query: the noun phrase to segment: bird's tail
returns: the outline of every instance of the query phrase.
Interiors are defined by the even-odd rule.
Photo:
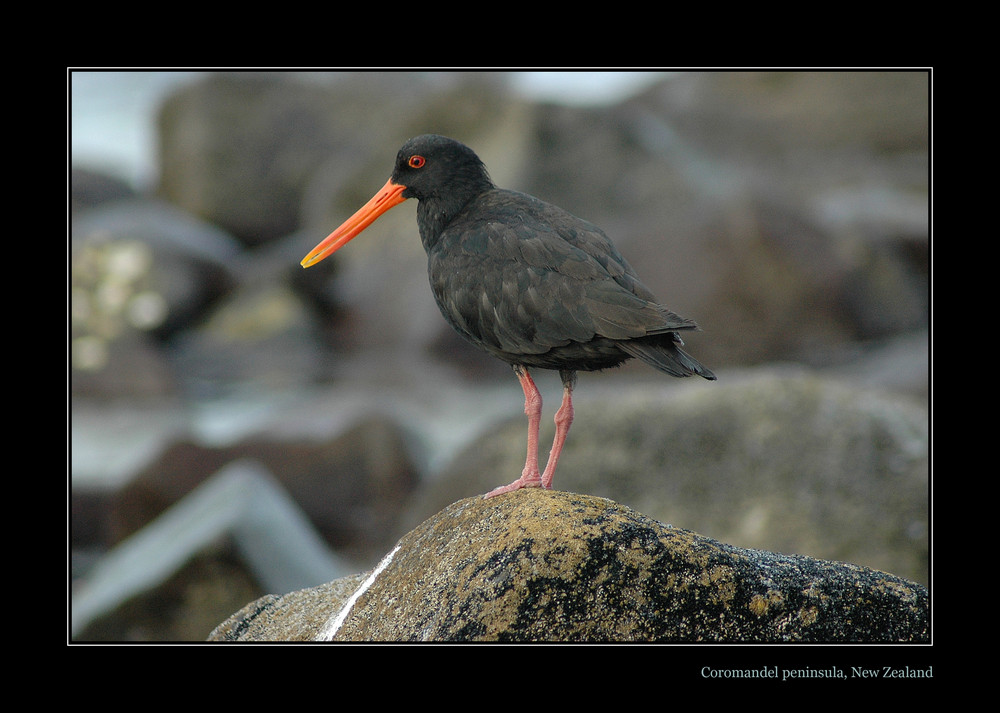
[[[648,339],[634,340],[619,342],[619,346],[623,351],[657,369],[674,376],[681,377],[697,375],[709,380],[717,380],[715,374],[680,348],[674,340],[675,334],[666,334],[663,338],[654,340]]]

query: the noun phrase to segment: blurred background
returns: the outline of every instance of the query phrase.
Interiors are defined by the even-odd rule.
[[[718,374],[719,382],[670,379],[639,364],[579,377],[576,418],[554,487],[611,498],[657,519],[731,544],[850,562],[929,584],[929,152],[930,74],[922,71],[802,72],[74,72],[69,72],[70,180],[69,340],[71,637],[77,641],[203,640],[217,624],[252,600],[367,570],[408,530],[453,501],[516,479],[524,459],[523,396],[510,368],[467,345],[444,323],[432,299],[412,201],[392,210],[332,259],[303,271],[300,258],[382,187],[403,141],[422,132],[449,135],[474,148],[500,186],[534,194],[604,228],[663,304],[703,327],[686,339],[689,351]],[[555,372],[535,374],[546,401],[541,450],[546,453],[561,389]]]

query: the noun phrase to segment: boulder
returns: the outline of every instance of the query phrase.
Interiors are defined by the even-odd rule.
[[[779,368],[721,373],[719,382],[665,380],[630,383],[582,373],[574,398],[577,413],[555,476],[554,487],[609,498],[650,516],[738,546],[856,563],[928,582],[930,418],[925,404],[915,399],[787,365]],[[420,492],[396,538],[453,501],[510,482],[520,474],[525,458],[526,418],[514,414],[475,440]],[[546,395],[539,449],[543,465],[553,436],[552,416],[558,404],[558,383],[542,372],[538,382]],[[511,384],[511,412],[520,404],[517,385]]]
[[[542,642],[927,642],[930,636],[928,592],[923,586],[886,573],[848,564],[740,548],[658,522],[607,499],[532,488],[488,500],[478,497],[457,501],[407,534],[373,571],[282,596],[267,596],[250,604],[214,630],[208,640],[225,641]]]

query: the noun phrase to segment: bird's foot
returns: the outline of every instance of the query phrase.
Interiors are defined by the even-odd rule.
[[[539,488],[544,487],[541,479],[539,475],[535,473],[534,477],[527,477],[523,475],[518,479],[507,485],[498,487],[483,496],[485,500],[502,494],[525,488]],[[552,489],[550,484],[547,488]]]

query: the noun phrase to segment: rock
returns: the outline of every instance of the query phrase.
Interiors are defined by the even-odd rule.
[[[929,642],[929,602],[925,587],[889,574],[853,565],[739,548],[691,532],[667,526],[607,499],[553,491],[523,490],[491,500],[474,497],[454,503],[407,534],[372,572],[287,595],[257,600],[221,624],[208,638],[213,641],[331,640],[335,641],[568,642]]]
[[[664,381],[634,385],[583,373],[575,393],[576,416],[555,476],[554,488],[607,497],[655,518],[740,546],[857,563],[923,582],[929,581],[929,422],[927,408],[911,399],[788,367],[763,371],[722,374],[718,383]],[[519,475],[524,463],[526,422],[520,415],[477,438],[439,477],[427,484],[397,536],[454,500],[512,481]],[[544,462],[552,436],[552,416],[557,405],[558,386],[545,406],[539,451]]]
[[[297,228],[300,185],[321,160],[341,148],[332,143],[335,133],[323,125],[336,117],[335,97],[321,87],[274,80],[270,75],[255,73],[215,74],[179,90],[165,100],[158,117],[159,158],[162,168],[159,191],[167,200],[225,229],[248,245],[258,245]]]
[[[197,321],[211,304],[235,285],[241,259],[239,247],[227,233],[172,205],[156,200],[136,199],[110,202],[80,213],[73,222],[73,265],[81,274],[73,274],[75,288],[79,279],[87,277],[101,285],[122,283],[141,286],[160,296],[166,310],[162,320],[149,328],[162,337],[169,336]],[[112,252],[102,262],[90,253],[103,250]]]
[[[115,495],[108,518],[117,541],[139,530],[227,464],[246,458],[255,461],[267,468],[295,500],[330,546],[346,557],[363,562],[373,561],[392,540],[391,523],[396,521],[418,477],[400,428],[389,420],[372,416],[321,441],[301,438],[285,439],[267,433],[250,435],[231,445],[212,446],[181,439],[173,442]]]
[[[259,587],[257,592],[295,590],[344,576],[355,569],[332,554],[300,509],[266,469],[250,460],[229,464],[158,518],[95,561],[73,582],[71,629],[74,640],[112,638],[135,627],[136,614],[144,608],[142,602],[161,602],[188,590],[201,588],[183,573],[190,568],[191,561],[200,560],[217,572],[215,594],[206,591],[198,618],[183,605],[191,626],[219,604],[218,599],[232,588],[240,591],[248,578]],[[140,627],[155,638],[174,640],[178,634],[172,625],[153,626],[145,616]],[[206,626],[198,638],[203,638],[212,626]],[[198,583],[203,577],[196,575],[192,578]],[[231,554],[224,543],[233,545]]]
[[[162,344],[196,323],[235,282],[230,263],[239,258],[235,245],[224,232],[164,203],[136,198],[107,202],[75,214],[73,224],[71,280],[71,355],[74,396],[162,396],[177,392],[179,379]]]
[[[259,596],[262,590],[233,551],[233,547],[227,543],[220,543],[214,550],[196,554],[187,561],[166,580],[154,588],[140,593],[105,615],[96,618],[71,637],[74,643],[110,642],[117,643],[146,642],[187,642],[201,640],[217,623],[219,619],[249,597]]]
[[[71,213],[73,214],[106,202],[134,197],[134,190],[124,181],[97,171],[74,167],[71,172]]]
[[[335,617],[344,604],[364,581],[367,575],[362,573],[335,580],[326,584],[289,593],[281,596],[269,594],[248,604],[216,627],[209,636],[209,641],[311,641],[318,628],[325,622]]]
[[[504,114],[503,76],[491,73],[349,72],[333,73],[235,72],[209,74],[202,80],[180,89],[165,100],[157,120],[161,169],[160,195],[191,212],[226,229],[250,247],[278,240],[301,227],[311,182],[317,176],[359,196],[369,189],[344,184],[366,165],[359,161],[375,150],[388,152],[388,164],[379,169],[369,164],[380,178],[372,184],[372,193],[385,181],[397,146],[430,122],[443,133],[478,126]],[[338,197],[329,191],[320,199],[327,204]]]
[[[219,394],[231,393],[244,384],[254,384],[255,388],[277,391],[308,386],[320,380],[326,373],[325,364],[333,358],[316,337],[314,322],[303,299],[282,282],[247,281],[218,303],[203,322],[180,335],[170,344],[174,366],[187,382],[208,393]]]

